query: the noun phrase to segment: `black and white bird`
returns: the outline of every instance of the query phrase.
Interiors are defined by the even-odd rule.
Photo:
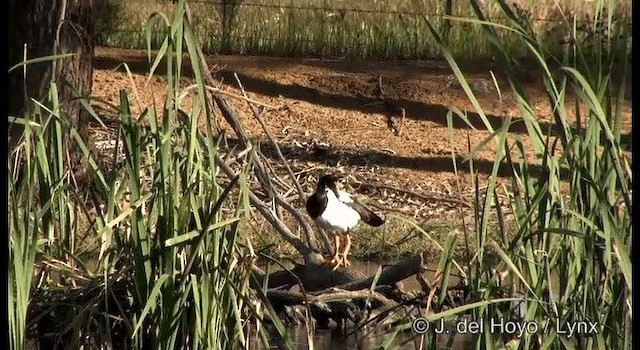
[[[335,245],[335,254],[331,262],[334,266],[334,270],[341,265],[350,266],[347,256],[351,247],[351,230],[361,221],[376,228],[384,223],[383,219],[365,206],[354,199],[347,193],[338,189],[337,185],[338,177],[333,174],[328,174],[321,177],[318,182],[315,192],[307,199],[306,205],[306,209],[311,218],[323,229],[333,233]],[[341,238],[347,239],[342,254],[340,252]]]

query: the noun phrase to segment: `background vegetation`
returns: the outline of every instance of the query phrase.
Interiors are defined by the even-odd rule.
[[[506,137],[511,121],[507,119],[501,129],[493,130],[446,44],[439,37],[434,27],[430,29],[467,95],[492,135],[468,156],[473,174],[473,154],[490,142],[498,144],[493,171],[485,192],[476,187],[474,231],[464,238],[476,243],[479,248],[468,251],[469,260],[459,264],[446,262],[452,254],[450,242],[443,250],[439,266],[443,279],[441,290],[447,290],[446,276],[453,270],[463,275],[471,287],[470,301],[477,301],[469,317],[490,329],[490,320],[509,319],[538,324],[539,331],[510,339],[503,334],[484,333],[473,338],[479,348],[552,348],[556,349],[591,348],[631,348],[631,192],[631,170],[629,161],[620,142],[620,131],[630,39],[627,20],[617,21],[601,1],[595,22],[602,23],[593,39],[593,46],[584,47],[574,43],[559,54],[537,40],[531,23],[506,3],[497,1],[509,20],[507,27],[489,21],[476,6],[477,20],[470,21],[481,27],[490,42],[494,55],[508,74],[509,88],[516,93],[522,117],[542,169],[536,176],[527,163],[521,139],[510,144]],[[544,134],[539,123],[541,116],[537,115],[514,72],[514,60],[496,32],[505,30],[513,33],[536,60],[536,69],[541,72],[551,106],[563,106],[568,94],[579,96],[572,112],[579,116],[577,127],[568,122],[569,109],[559,107],[553,109],[554,129]],[[509,230],[504,224],[504,212],[495,203],[499,191],[507,195],[516,220],[515,229]],[[496,184],[497,170],[503,160],[513,169],[510,186],[498,188]],[[426,316],[433,321],[444,318],[460,321],[467,316],[452,316],[468,312],[468,305]],[[575,337],[567,337],[567,327],[582,322],[598,323],[595,331],[582,332]],[[489,225],[492,217],[500,224],[501,239],[490,238]],[[457,117],[470,124],[465,113],[453,109],[449,114],[449,125]],[[516,301],[506,300],[509,306],[500,305],[500,296],[518,297]],[[442,304],[448,296],[442,293],[435,298]],[[552,72],[551,65],[560,65],[559,72]],[[437,339],[433,329],[427,337]],[[586,114],[580,106],[588,106]],[[398,329],[408,329],[409,323]]]
[[[295,348],[264,295],[265,287],[253,284],[251,269],[255,256],[250,244],[238,240],[238,223],[248,215],[247,181],[250,164],[229,182],[219,175],[215,156],[220,142],[210,126],[198,131],[198,118],[210,119],[211,111],[197,54],[200,40],[211,51],[224,46],[235,52],[338,55],[394,52],[405,46],[405,53],[418,52],[405,44],[411,34],[425,37],[414,42],[445,57],[481,118],[484,114],[455,59],[471,52],[474,47],[499,61],[509,77],[509,86],[496,87],[515,91],[521,112],[543,172],[535,175],[525,159],[522,141],[506,142],[510,119],[496,131],[484,120],[492,135],[484,141],[498,144],[492,177],[484,190],[476,183],[474,232],[465,232],[465,239],[476,243],[463,261],[452,254],[456,235],[451,234],[437,247],[441,250],[432,309],[425,312],[430,320],[460,321],[464,316],[485,323],[500,317],[552,326],[546,331],[515,338],[486,332],[472,336],[477,348],[571,349],[578,348],[619,349],[631,347],[631,171],[620,141],[620,126],[630,51],[629,21],[614,3],[595,2],[590,32],[585,32],[572,20],[567,44],[559,47],[539,36],[539,29],[528,14],[499,0],[488,9],[471,8],[476,19],[463,22],[472,30],[453,31],[443,40],[439,22],[415,18],[411,33],[397,22],[375,21],[390,26],[388,31],[367,26],[360,39],[351,32],[316,28],[305,34],[335,33],[328,45],[307,46],[293,23],[308,23],[314,18],[285,17],[275,31],[230,29],[231,40],[224,44],[202,30],[221,26],[201,24],[207,16],[187,18],[182,0],[177,5],[155,4],[169,10],[166,16],[154,15],[149,37],[160,49],[153,63],[167,65],[167,98],[162,109],[147,108],[139,115],[132,115],[128,95],[122,91],[119,106],[106,106],[119,115],[119,142],[108,167],[101,166],[82,137],[61,112],[55,83],[50,85],[48,98],[42,101],[30,100],[23,115],[9,117],[9,122],[25,126],[21,139],[9,158],[9,332],[11,349],[27,349],[28,339],[37,339],[41,346],[139,348],[245,348],[256,342],[266,347],[275,334],[280,348]],[[569,125],[566,108],[554,108],[554,127],[545,135],[514,72],[518,58],[513,49],[533,59],[543,77],[551,106],[563,106],[568,93],[578,96],[574,112],[580,116],[578,125]],[[188,114],[179,111],[182,95],[178,85],[184,52],[189,52],[196,82],[193,110]],[[67,156],[71,143],[83,151],[93,185],[91,192],[80,191]],[[508,196],[516,222],[512,230],[500,224],[500,239],[489,239],[489,221],[502,222],[504,214],[494,203],[498,191]],[[452,271],[460,275],[467,286],[466,304],[452,309],[442,308],[451,297],[448,276]],[[580,321],[598,322],[598,333],[568,336],[555,327],[556,318],[562,325]],[[510,185],[498,188],[495,181],[499,164],[505,160],[513,170]],[[100,237],[100,248],[96,255],[83,251],[82,236]],[[391,331],[382,348],[393,348],[395,335],[411,328],[411,318]],[[104,42],[139,45],[144,37],[107,36]],[[357,15],[346,11],[343,26],[355,29]],[[100,119],[87,97],[79,96],[87,113]],[[139,7],[124,12],[135,18],[148,18]],[[466,113],[452,109],[447,118],[466,120]],[[436,333],[428,333],[424,344],[435,346]],[[252,41],[237,40],[233,35],[253,33]],[[204,4],[193,3],[192,13],[202,15]],[[486,17],[499,13],[505,18],[501,24]],[[470,32],[483,40],[469,40]],[[473,172],[473,150],[468,157]],[[588,43],[578,39],[589,33]],[[393,33],[406,32],[402,40]],[[246,22],[258,24],[258,17]]]
[[[343,57],[369,59],[415,59],[441,56],[437,43],[429,31],[424,18],[428,19],[443,37],[454,57],[460,59],[492,58],[495,53],[483,30],[478,26],[465,22],[447,20],[446,14],[456,17],[475,17],[474,11],[469,1],[450,1],[450,9],[446,9],[449,1],[435,0],[352,1],[334,0],[288,1],[278,0],[250,1],[229,0],[225,1],[191,1],[194,14],[193,26],[205,52],[287,56]],[[573,39],[585,43],[592,38],[598,1],[559,0],[538,1],[515,1],[512,6],[519,16],[530,22],[533,36],[544,41],[547,48],[555,51],[562,50],[569,42],[569,32],[575,32]],[[146,37],[142,29],[154,12],[173,13],[173,6],[170,1],[148,0],[107,0],[99,19],[104,25],[97,31],[99,45],[132,48],[146,48]],[[523,46],[516,34],[510,31],[497,31],[496,35],[511,57],[528,57],[532,53]],[[484,15],[496,23],[507,24],[509,20],[495,0],[480,1]],[[606,3],[612,10],[608,13],[615,18],[630,17],[630,3],[616,0]],[[155,48],[162,40],[161,23],[152,40]]]

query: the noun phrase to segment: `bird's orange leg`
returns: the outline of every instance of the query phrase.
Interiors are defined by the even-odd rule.
[[[340,245],[340,237],[338,233],[334,233],[335,253],[333,259],[329,262],[334,266],[333,270],[337,269],[342,263],[342,259],[341,259],[339,251]]]
[[[347,232],[346,235],[346,244],[343,253],[343,263],[345,267],[350,266],[351,264],[348,260],[348,255],[352,244],[351,240],[351,236],[349,232]]]

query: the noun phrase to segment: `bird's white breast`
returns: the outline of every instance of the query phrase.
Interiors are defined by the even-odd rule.
[[[360,215],[352,208],[345,204],[353,201],[347,193],[339,191],[340,199],[336,197],[333,191],[327,188],[327,204],[325,210],[316,220],[319,226],[326,230],[345,232],[351,229],[357,225],[360,219]]]

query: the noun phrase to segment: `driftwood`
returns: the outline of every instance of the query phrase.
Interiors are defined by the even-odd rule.
[[[362,324],[365,313],[366,309],[380,309],[380,315],[386,315],[398,310],[398,306],[407,305],[416,305],[422,307],[428,307],[434,294],[439,290],[421,274],[425,269],[422,254],[417,254],[383,269],[377,279],[375,288],[370,290],[376,278],[355,273],[351,270],[342,268],[334,271],[323,265],[318,266],[297,264],[292,270],[281,270],[268,275],[267,297],[277,311],[286,315],[295,313],[286,308],[297,305],[310,307],[312,316],[323,326],[329,317],[339,323],[347,319],[356,324]],[[398,282],[415,275],[421,283],[423,290],[412,294],[403,292]],[[255,286],[262,286],[267,275],[255,266]],[[294,292],[289,290],[298,284],[306,292]],[[445,300],[444,307],[456,306],[449,300]],[[451,289],[460,289],[464,291],[464,287],[455,287]]]
[[[383,307],[387,311],[395,308],[398,304],[376,291],[365,290],[353,291],[347,291],[339,290],[329,293],[309,294],[280,290],[268,290],[267,297],[275,310],[285,314],[293,314],[286,308],[288,307],[301,305],[308,306],[313,318],[321,323],[321,326],[326,327],[329,319],[332,319],[339,324],[345,320],[349,320],[356,324],[360,324],[364,319],[368,304],[373,308]]]

